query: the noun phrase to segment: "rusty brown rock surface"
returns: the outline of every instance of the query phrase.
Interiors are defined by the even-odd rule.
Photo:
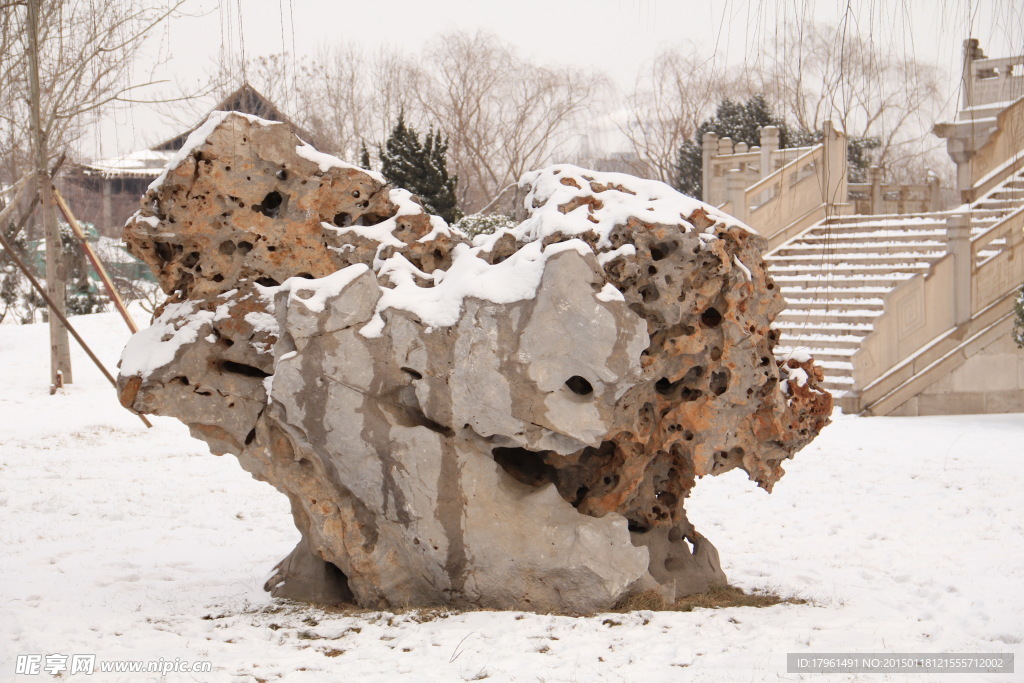
[[[761,259],[764,239],[724,214],[652,181],[558,165],[525,175],[521,183],[527,217],[514,229],[471,240],[425,212],[408,193],[307,146],[283,126],[236,114],[215,114],[191,139],[165,176],[154,183],[124,233],[130,250],[150,265],[170,299],[149,328],[132,338],[121,360],[121,403],[137,412],[176,416],[217,453],[234,453],[245,469],[288,495],[302,540],[268,585],[276,595],[320,602],[353,600],[366,607],[439,604],[580,611],[607,608],[633,591],[657,587],[670,599],[725,582],[716,549],[687,519],[684,501],[700,477],[740,469],[769,492],[783,474],[782,464],[827,425],[832,397],[820,388],[821,369],[806,357],[775,361],[772,321],[785,305]]]

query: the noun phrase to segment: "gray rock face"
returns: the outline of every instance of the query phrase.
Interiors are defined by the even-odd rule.
[[[276,596],[325,603],[352,601],[372,607],[448,605],[585,612],[609,607],[634,591],[656,588],[670,600],[725,581],[716,550],[687,520],[682,503],[698,477],[740,467],[767,489],[782,475],[780,464],[826,424],[831,398],[816,388],[822,373],[807,360],[777,366],[771,359],[770,318],[782,307],[760,260],[761,239],[720,214],[657,183],[561,166],[526,178],[528,219],[518,229],[470,242],[380,179],[314,152],[282,127],[230,114],[217,118],[185,148],[177,166],[148,192],[125,237],[132,250],[148,258],[172,298],[150,327],[133,338],[121,359],[121,401],[133,411],[177,416],[217,454],[234,453],[247,471],[287,494],[302,540],[266,585]],[[245,254],[197,244],[250,244]],[[274,193],[281,212],[255,211]],[[288,247],[293,232],[303,248]]]

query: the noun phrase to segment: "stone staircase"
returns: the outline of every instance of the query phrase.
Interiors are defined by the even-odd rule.
[[[790,306],[774,321],[781,338],[775,352],[781,359],[797,351],[809,352],[826,372],[825,386],[845,408],[857,403],[843,399],[853,388],[853,366],[850,359],[873,328],[873,320],[883,313],[886,295],[906,280],[924,272],[947,252],[946,220],[955,213],[968,216],[972,236],[976,236],[1024,204],[1024,171],[1015,173],[973,203],[949,211],[885,216],[852,215],[834,216],[814,226],[770,251],[765,257],[772,276]],[[998,252],[1004,244],[997,239],[976,255],[979,263]]]

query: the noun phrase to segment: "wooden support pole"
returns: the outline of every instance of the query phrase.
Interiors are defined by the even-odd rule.
[[[53,196],[57,205],[76,236],[80,241],[82,247],[95,270],[101,279],[111,300],[133,334],[139,331],[102,263],[89,243],[83,230],[64,199],[56,187],[53,187]]]
[[[32,285],[43,298],[49,307],[52,315],[57,318],[64,327],[74,338],[115,389],[117,389],[117,384],[114,378],[77,332],[62,312],[59,311],[43,286],[38,282],[1,232],[0,233],[0,244],[8,253],[14,263],[29,280]],[[152,425],[144,415],[137,415],[147,427],[151,429]],[[57,386],[55,383],[51,388],[51,393],[56,390]]]

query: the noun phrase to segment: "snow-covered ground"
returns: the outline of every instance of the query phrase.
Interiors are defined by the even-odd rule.
[[[1024,680],[1024,514],[1024,414],[928,418],[854,418],[842,416],[787,466],[788,474],[768,496],[736,472],[701,482],[687,505],[692,521],[717,545],[732,583],[809,599],[809,605],[599,615],[579,618],[511,612],[433,613],[331,613],[270,600],[262,590],[263,578],[297,540],[284,496],[245,474],[230,456],[214,457],[176,421],[157,418],[151,431],[119,406],[112,390],[76,348],[74,385],[49,396],[47,327],[1,325],[0,344],[0,681],[49,679],[49,674],[15,676],[18,654],[98,655],[94,675],[62,673],[68,680],[159,680],[156,674],[103,674],[99,663],[114,660],[210,661],[212,673],[169,675],[166,680],[233,681],[273,680],[592,681],[930,680],[930,675],[831,676],[786,674],[786,652],[997,652],[1017,654],[1017,674],[941,676],[947,680]],[[112,369],[128,334],[112,313],[76,318],[82,332]]]

